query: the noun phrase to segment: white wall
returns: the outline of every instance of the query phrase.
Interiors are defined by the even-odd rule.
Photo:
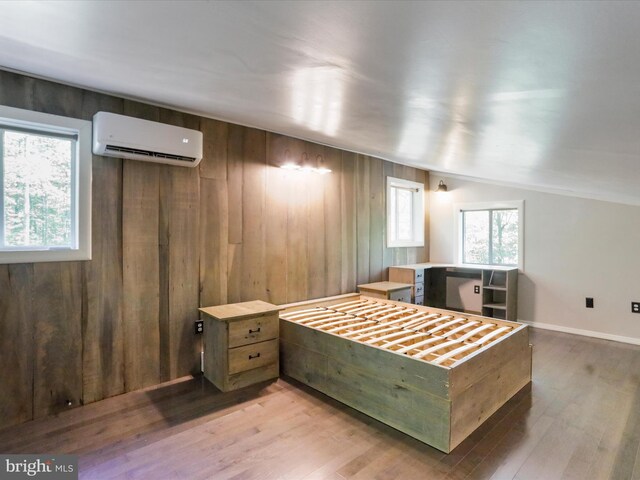
[[[475,182],[456,178],[441,177],[432,173],[430,180],[430,262],[453,262],[455,246],[453,204],[458,203],[515,200],[524,200],[524,271],[519,275],[518,319],[544,327],[626,341],[640,344],[640,314],[631,314],[631,301],[640,301],[640,207]],[[442,178],[450,189],[447,194],[433,193]],[[586,296],[594,297],[595,309],[584,308]]]

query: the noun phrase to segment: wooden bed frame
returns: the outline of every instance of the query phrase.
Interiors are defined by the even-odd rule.
[[[357,293],[281,306],[280,316],[281,369],[283,373],[440,450],[449,453],[517,392],[531,381],[531,348],[529,344],[527,326],[519,323],[369,297]]]

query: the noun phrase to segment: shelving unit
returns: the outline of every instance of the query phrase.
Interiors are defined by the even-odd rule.
[[[500,319],[513,320],[517,320],[517,278],[518,272],[516,268],[510,269],[482,269],[482,315]]]
[[[451,271],[472,273],[474,277],[481,281],[481,301],[477,305],[478,312],[474,307],[474,312],[493,318],[517,321],[517,291],[518,271],[517,267],[493,267],[477,266],[428,263],[389,267],[389,280],[393,282],[399,282],[411,285],[411,303],[431,306],[436,308],[451,309],[447,305],[447,279]]]

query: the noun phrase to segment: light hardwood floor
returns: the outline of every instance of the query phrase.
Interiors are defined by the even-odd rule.
[[[534,380],[448,456],[289,379],[222,395],[203,378],[178,380],[152,389],[134,392],[64,412],[57,416],[35,421],[0,431],[0,453],[79,453],[81,478],[106,480],[112,478],[139,479],[483,479],[640,479],[640,347],[533,329],[531,337],[534,348]]]

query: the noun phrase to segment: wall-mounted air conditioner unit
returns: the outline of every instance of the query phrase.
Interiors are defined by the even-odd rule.
[[[93,153],[99,155],[191,167],[196,167],[201,160],[203,153],[203,141],[202,132],[151,121],[105,112],[97,112],[93,118]]]

